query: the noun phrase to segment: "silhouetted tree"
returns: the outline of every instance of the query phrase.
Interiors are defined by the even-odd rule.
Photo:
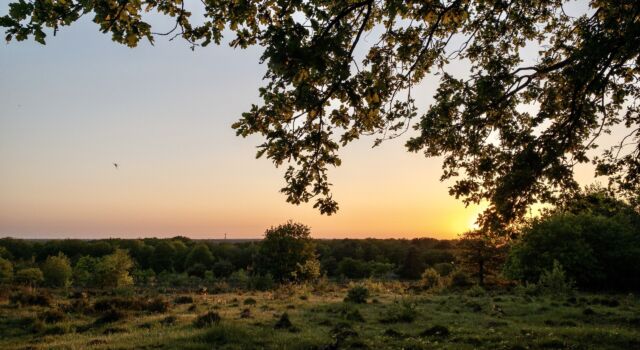
[[[424,262],[421,258],[420,250],[413,245],[411,245],[407,252],[404,260],[398,271],[398,275],[403,278],[408,279],[419,279],[421,275],[425,268]]]
[[[309,269],[308,266],[309,261],[316,261],[315,243],[310,239],[310,228],[300,223],[295,223],[290,221],[285,224],[270,228],[266,230],[264,239],[261,244],[256,266],[257,272],[263,275],[269,273],[278,282],[315,278],[319,276],[319,269]]]
[[[507,242],[504,236],[488,233],[482,230],[473,230],[465,233],[462,237],[460,243],[461,254],[460,255],[460,263],[464,269],[468,270],[472,276],[477,278],[479,285],[484,286],[487,276],[492,276],[499,272],[505,260],[507,251]]]

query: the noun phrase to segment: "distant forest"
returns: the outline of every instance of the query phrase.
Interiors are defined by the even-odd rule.
[[[575,195],[573,199],[545,211],[539,216],[513,227],[511,231],[492,234],[479,230],[467,232],[457,240],[439,240],[430,238],[402,239],[348,239],[320,240],[311,238],[311,229],[300,223],[290,222],[267,229],[262,240],[231,241],[217,240],[194,240],[186,237],[129,239],[74,240],[26,240],[11,238],[0,239],[0,283],[12,283],[29,286],[96,288],[132,286],[154,286],[166,288],[188,288],[199,287],[223,291],[238,289],[268,290],[282,283],[304,283],[327,279],[342,281],[364,279],[420,281],[416,284],[431,288],[433,281],[452,286],[480,285],[525,286],[545,285],[575,287],[585,290],[640,290],[640,212],[638,208],[613,196],[604,189],[593,187]]]
[[[114,239],[84,240],[73,239],[55,240],[26,240],[11,238],[0,238],[0,246],[12,261],[16,261],[16,268],[42,265],[49,256],[55,256],[60,253],[69,258],[71,265],[76,266],[81,258],[89,257],[98,259],[114,253],[118,249],[125,249],[134,261],[134,271],[157,275],[168,274],[185,274],[190,277],[204,278],[207,271],[212,271],[215,278],[228,278],[233,273],[239,270],[250,272],[256,268],[262,240],[236,240],[232,241],[212,240],[196,240],[179,236],[174,238]],[[412,240],[400,239],[354,239],[312,240],[315,246],[322,273],[330,277],[365,278],[371,277],[384,278],[418,278],[425,267],[440,264],[455,264],[459,240],[440,240],[429,238],[417,238]]]

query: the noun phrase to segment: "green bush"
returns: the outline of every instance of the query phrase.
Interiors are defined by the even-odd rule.
[[[62,311],[57,309],[53,309],[51,310],[47,310],[39,314],[38,317],[41,320],[46,323],[56,323],[61,321],[65,319],[65,313]]]
[[[15,276],[15,281],[24,285],[31,286],[31,287],[39,285],[40,283],[44,281],[44,277],[42,271],[38,268],[23,268],[25,269],[18,270]]]
[[[428,268],[422,273],[420,282],[422,287],[426,290],[434,290],[440,288],[442,285],[441,277],[439,273],[433,268]]]
[[[170,307],[170,303],[163,297],[160,296],[153,298],[150,300],[148,300],[145,306],[145,310],[154,313],[163,313],[168,311]]]
[[[105,324],[112,323],[128,318],[128,314],[120,310],[110,309],[102,313],[100,317],[99,317],[94,321],[94,325],[101,325]]]
[[[383,316],[380,320],[381,323],[411,323],[417,318],[418,314],[415,304],[404,299],[402,302],[391,305],[390,309],[386,310]]]
[[[474,285],[465,292],[466,295],[470,297],[482,297],[486,295],[486,293],[485,289],[481,287],[482,286],[475,284],[477,285]]]
[[[7,259],[0,257],[0,283],[6,282],[10,282],[13,278],[13,264]]]
[[[555,259],[551,270],[544,270],[541,275],[537,285],[542,294],[559,296],[569,294],[573,291],[573,283],[567,279],[565,272],[560,263]]]
[[[367,302],[367,298],[369,297],[369,291],[366,287],[362,286],[355,286],[349,290],[347,295],[344,300],[345,302],[349,302],[359,304],[363,304]]]
[[[73,271],[69,259],[64,254],[60,253],[56,256],[48,256],[42,266],[42,271],[45,284],[51,287],[68,287],[71,283]]]
[[[265,291],[273,289],[275,285],[275,282],[273,278],[270,274],[262,275],[254,274],[249,277],[247,283],[249,289],[261,291]]]
[[[454,270],[454,265],[451,263],[446,262],[448,263],[438,263],[433,266],[434,269],[438,272],[440,276],[445,277],[449,276]]]
[[[236,346],[234,349],[247,349],[256,348],[252,342],[252,339],[241,326],[230,324],[217,324],[210,329],[202,336],[202,340],[207,344],[211,345],[213,349],[217,349],[228,344]]]
[[[42,306],[47,307],[52,305],[53,301],[51,295],[46,292],[40,291],[39,292],[28,290],[21,290],[10,294],[9,301],[13,304]]]
[[[289,221],[276,227],[272,227],[266,230],[264,238],[260,244],[260,248],[259,253],[256,258],[256,272],[261,275],[269,274],[278,282],[297,281],[312,280],[320,276],[320,265],[317,261],[314,241],[310,237],[310,228],[305,225]]]
[[[450,286],[456,288],[462,288],[469,287],[472,283],[470,278],[469,275],[465,272],[461,270],[456,270],[450,274]]]
[[[194,322],[194,326],[198,328],[202,328],[210,326],[219,324],[221,320],[221,319],[220,315],[216,312],[212,311],[208,312],[208,313],[198,316]]]
[[[191,304],[194,302],[193,297],[184,295],[183,295],[175,298],[174,301],[175,304]]]
[[[585,289],[600,289],[637,290],[640,286],[640,279],[631,277],[640,275],[640,214],[626,203],[605,196],[600,192],[583,195],[566,206],[532,221],[523,231],[511,249],[504,271],[508,277],[525,282],[537,282],[545,271],[552,272],[555,259],[560,263],[568,280],[574,281],[577,287]]]

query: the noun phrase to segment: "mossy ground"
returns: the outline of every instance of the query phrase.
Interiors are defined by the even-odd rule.
[[[244,292],[209,295],[187,294],[193,297],[194,304],[173,303],[178,294],[162,294],[172,302],[168,311],[160,313],[145,311],[124,311],[125,317],[112,322],[95,323],[102,313],[84,310],[66,311],[62,319],[48,323],[42,320],[47,310],[55,309],[66,310],[64,305],[72,303],[61,290],[54,292],[54,303],[51,307],[11,305],[7,300],[0,301],[0,349],[341,349],[345,348],[378,349],[640,349],[640,299],[633,295],[578,294],[574,297],[534,297],[498,291],[488,292],[484,295],[472,296],[464,291],[433,294],[403,292],[403,288],[386,288],[378,283],[366,304],[345,303],[346,287],[333,286],[322,291],[302,287],[285,288],[272,292]],[[219,323],[204,327],[195,327],[193,323],[197,317],[210,311],[216,311],[222,319]],[[276,329],[276,325],[285,312],[293,325]],[[92,296],[85,304],[90,305],[101,296]],[[137,291],[136,295],[151,291]],[[256,302],[244,302],[250,298]]]

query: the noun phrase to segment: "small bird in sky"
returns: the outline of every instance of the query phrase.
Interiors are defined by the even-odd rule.
[[[113,163],[113,166],[116,168],[114,169],[118,169],[119,165],[118,163]]]

